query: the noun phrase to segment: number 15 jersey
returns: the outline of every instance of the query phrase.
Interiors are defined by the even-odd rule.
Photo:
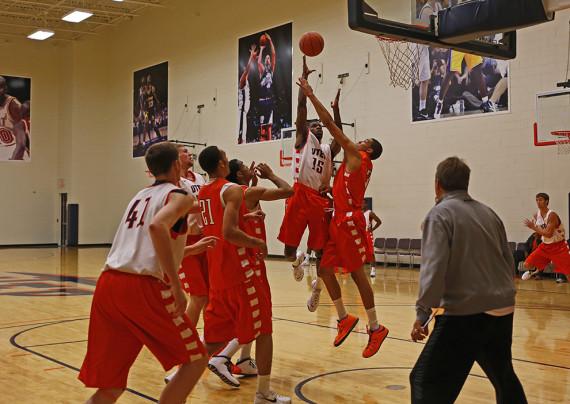
[[[326,144],[321,144],[314,134],[309,131],[305,144],[302,148],[294,150],[293,172],[294,180],[317,191],[322,184],[329,184],[332,172],[332,162],[330,145]]]
[[[165,275],[160,267],[157,255],[150,236],[149,227],[153,218],[163,206],[167,204],[170,194],[174,192],[186,195],[185,191],[171,183],[163,182],[156,182],[155,184],[138,192],[129,204],[121,220],[103,270],[111,269],[141,275],[149,275],[165,281]],[[180,266],[183,256],[186,241],[187,221],[186,216],[180,218],[170,231],[170,238],[176,269]]]

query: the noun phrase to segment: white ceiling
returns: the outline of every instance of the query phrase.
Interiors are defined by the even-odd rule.
[[[110,0],[0,0],[0,37],[6,38],[13,37],[24,37],[39,28],[49,29],[56,33],[50,40],[62,40],[71,41],[90,36],[97,35],[107,27],[115,26],[123,21],[132,19],[140,15],[142,11],[148,8],[164,7],[165,0],[125,0],[121,3]],[[62,21],[61,17],[76,8],[90,10],[94,15],[88,19],[78,24]]]

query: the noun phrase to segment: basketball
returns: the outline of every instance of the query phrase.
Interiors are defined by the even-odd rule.
[[[260,42],[260,46],[267,46],[268,40],[266,35],[264,34],[263,33],[260,37],[259,44]]]
[[[315,32],[307,32],[301,36],[299,41],[299,45],[301,52],[307,56],[312,57],[319,55],[322,51],[324,47],[324,39],[319,33]]]

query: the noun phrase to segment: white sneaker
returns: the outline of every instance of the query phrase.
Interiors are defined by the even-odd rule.
[[[164,377],[164,381],[166,385],[167,384],[173,379],[176,374],[178,370],[178,368],[174,368],[176,369],[169,374]]]
[[[274,403],[281,404],[289,404],[292,402],[290,397],[280,395],[270,390],[269,394],[265,395],[261,392],[257,392],[255,397],[254,404],[267,404],[271,403],[276,404]]]
[[[304,276],[304,270],[302,266],[302,264],[305,258],[305,253],[301,251],[298,251],[296,257],[295,262],[294,260],[292,264],[294,279],[298,282],[302,281],[302,280]]]
[[[539,271],[540,270],[536,269],[533,271],[529,270],[523,273],[523,274],[521,278],[523,280],[528,280],[538,273]]]
[[[254,360],[250,358],[246,358],[239,361],[232,367],[232,373],[239,376],[248,377],[257,376],[258,372],[256,364]]]
[[[441,117],[443,106],[443,101],[439,100],[438,100],[435,108],[434,117],[436,119],[440,119]]]
[[[301,266],[308,266],[310,265],[310,261],[311,257],[309,255],[305,255],[305,257],[302,263],[301,262]]]
[[[209,361],[208,365],[208,369],[218,376],[223,382],[233,387],[240,387],[240,382],[232,375],[231,370],[232,364],[229,358],[225,356],[213,356]]]
[[[370,277],[374,278],[375,276],[376,278],[376,271],[375,267],[371,267],[370,272]]]
[[[315,312],[317,309],[319,305],[320,300],[321,288],[317,289],[318,279],[314,279],[311,284],[312,290],[311,294],[307,302],[307,307],[310,312]]]

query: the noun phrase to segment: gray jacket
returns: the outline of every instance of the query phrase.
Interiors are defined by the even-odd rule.
[[[509,248],[504,225],[494,211],[485,205],[472,199],[466,191],[453,191],[446,194],[429,212],[424,222],[422,245],[422,262],[420,270],[419,295],[416,304],[417,319],[423,323],[428,319],[432,307],[444,307],[446,315],[469,315],[515,305],[515,290],[513,278],[514,261],[512,253]]]

